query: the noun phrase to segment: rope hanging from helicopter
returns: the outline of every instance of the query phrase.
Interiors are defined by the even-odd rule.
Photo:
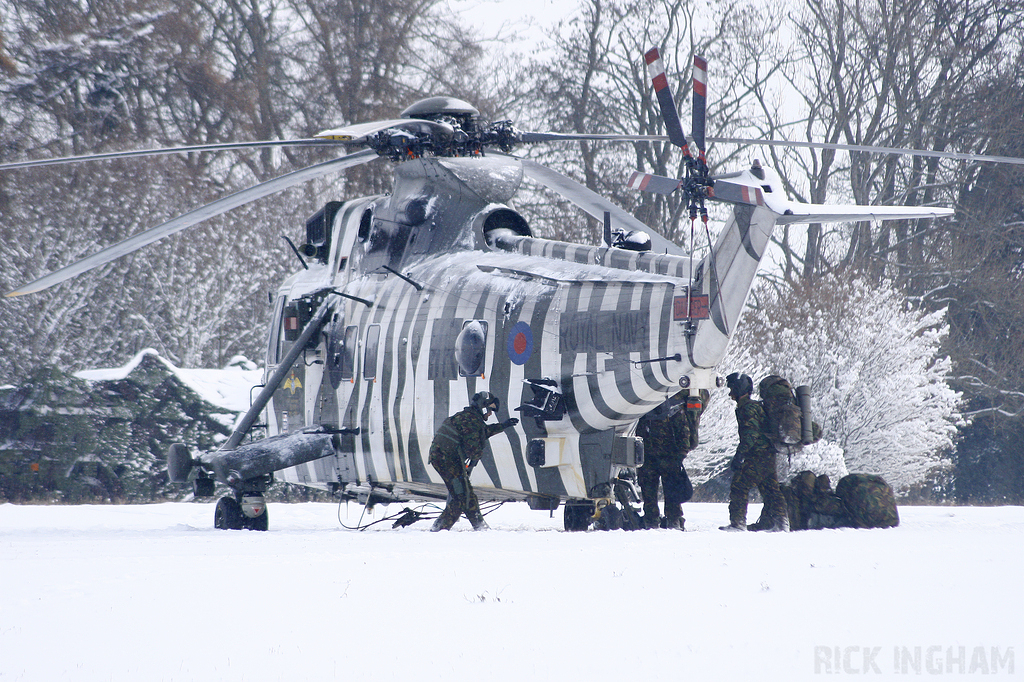
[[[704,232],[707,239],[708,261],[712,276],[712,283],[719,282],[713,242],[710,232],[708,211],[705,202],[713,182],[709,177],[709,169],[704,158],[704,152],[700,151],[699,157],[695,159],[687,153],[687,180],[683,182],[683,191],[689,202],[688,208],[690,223],[690,271],[689,276],[691,284],[694,282],[693,265],[695,254],[695,226],[698,215],[703,223]],[[729,326],[720,286],[714,285],[714,295],[718,301],[719,307],[726,333],[728,334]],[[687,290],[687,316],[686,321],[688,328],[692,329],[692,285]]]

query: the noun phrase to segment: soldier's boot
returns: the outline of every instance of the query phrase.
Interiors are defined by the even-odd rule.
[[[646,512],[641,519],[642,528],[647,529],[656,529],[660,528],[660,514],[656,514],[652,515]]]
[[[769,532],[790,532],[790,523],[787,515],[783,514],[775,518],[770,526],[765,529]]]
[[[449,530],[455,523],[447,520],[443,514],[439,516],[434,522],[431,528],[431,532],[437,532],[443,530]]]
[[[656,529],[660,527],[660,510],[657,504],[645,503],[643,506],[643,515],[641,519],[642,528],[647,529]]]
[[[467,512],[467,517],[475,531],[489,530],[489,527],[484,518],[481,512],[478,510],[474,513]]]
[[[745,522],[734,522],[729,525],[720,527],[719,529],[725,531],[739,532],[740,531],[747,531],[747,526]]]
[[[459,499],[454,499],[449,495],[446,505],[440,516],[435,521],[431,529],[432,532],[451,529],[462,514],[462,505]]]
[[[764,514],[762,514],[755,523],[749,525],[747,529],[750,531],[762,531],[771,530],[774,525],[774,521]]]
[[[666,515],[663,527],[669,529],[684,530],[684,520],[681,507],[681,503],[670,504],[666,502]]]
[[[666,517],[665,524],[665,529],[671,529],[683,531],[685,524],[685,518],[681,517]]]

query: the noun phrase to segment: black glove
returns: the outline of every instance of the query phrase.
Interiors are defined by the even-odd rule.
[[[738,472],[743,468],[744,458],[737,456],[733,456],[735,457],[731,460],[730,467],[733,472]]]
[[[519,418],[510,418],[501,423],[502,429],[507,429],[516,426],[519,422]]]

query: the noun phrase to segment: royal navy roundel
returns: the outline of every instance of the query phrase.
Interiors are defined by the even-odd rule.
[[[533,348],[533,343],[532,332],[529,326],[526,322],[520,321],[513,326],[508,335],[507,349],[510,360],[515,364],[522,365],[526,363],[531,356]]]

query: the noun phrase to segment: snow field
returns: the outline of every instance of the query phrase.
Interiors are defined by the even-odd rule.
[[[1024,635],[1019,625],[1024,593],[1019,577],[1024,551],[1024,508],[903,507],[899,529],[806,531],[787,534],[723,533],[716,529],[728,519],[724,504],[685,504],[688,532],[664,531],[562,533],[560,513],[532,512],[523,504],[507,504],[488,516],[492,531],[474,534],[463,519],[451,533],[429,534],[427,521],[396,531],[383,522],[362,533],[341,528],[359,521],[360,505],[272,504],[270,533],[213,530],[213,504],[176,503],[139,506],[0,506],[0,680],[296,680],[300,679],[491,680],[635,679],[794,680],[829,677],[1012,676],[1024,673]],[[373,519],[396,513],[401,506],[377,507]]]

